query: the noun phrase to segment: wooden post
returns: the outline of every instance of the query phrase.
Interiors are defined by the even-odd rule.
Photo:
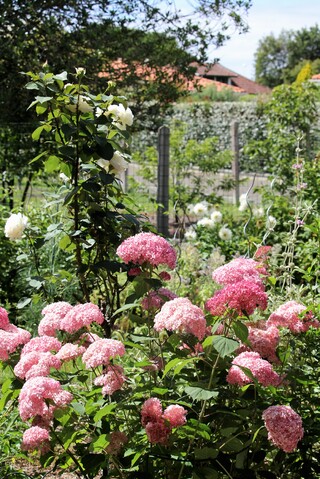
[[[157,229],[158,233],[168,237],[169,235],[169,165],[169,156],[170,134],[170,129],[166,126],[161,126],[158,131],[158,174],[157,197]]]
[[[231,149],[233,154],[232,169],[233,177],[235,181],[234,199],[234,203],[237,204],[239,203],[240,191],[239,182],[240,178],[239,155],[239,137],[238,130],[239,124],[236,120],[231,123]]]

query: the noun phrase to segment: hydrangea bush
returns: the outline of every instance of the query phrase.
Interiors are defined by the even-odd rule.
[[[63,227],[62,246],[71,249],[82,296],[71,303],[57,297],[45,302],[34,333],[16,326],[5,308],[0,308],[1,368],[6,381],[2,385],[1,412],[5,415],[8,407],[17,407],[25,429],[21,433],[21,449],[31,460],[39,459],[44,468],[73,471],[83,479],[106,478],[220,479],[227,478],[311,478],[319,474],[319,465],[315,459],[319,446],[319,435],[316,352],[319,335],[319,308],[317,295],[306,292],[304,296],[290,298],[277,287],[277,270],[271,269],[272,248],[264,246],[256,251],[254,257],[237,257],[210,271],[211,291],[203,300],[180,295],[178,288],[171,290],[171,274],[179,262],[176,248],[171,242],[150,231],[145,231],[132,213],[123,213],[124,205],[116,203],[123,195],[120,181],[111,163],[115,151],[122,151],[130,137],[125,133],[132,120],[131,110],[117,97],[91,95],[82,84],[84,70],[76,70],[77,85],[68,84],[66,75],[32,74],[31,88],[38,90],[46,89],[46,95],[38,96],[35,104],[39,114],[49,112],[47,120],[38,128],[54,130],[54,142],[48,144],[59,160],[45,159],[59,164],[72,183],[65,201],[67,227]],[[101,166],[100,157],[109,163]]]

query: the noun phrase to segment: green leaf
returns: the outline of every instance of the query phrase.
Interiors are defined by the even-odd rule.
[[[57,80],[66,81],[68,78],[68,73],[65,71],[63,71],[63,72],[59,74],[53,75],[53,79]]]
[[[60,164],[60,158],[54,155],[52,155],[45,161],[44,166],[45,170],[47,173],[51,173],[54,171],[59,170]]]
[[[53,99],[53,97],[45,96],[36,96],[35,99],[41,104],[42,104]]]
[[[219,391],[209,391],[209,390],[198,387],[193,387],[189,386],[185,388],[185,393],[195,401],[199,401],[206,400],[216,397],[219,395]]]
[[[242,450],[243,448],[243,443],[237,437],[233,437],[229,439],[221,446],[221,450],[223,451],[230,452],[238,452]]]
[[[101,409],[95,414],[94,418],[94,422],[96,423],[101,420],[105,416],[114,414],[113,410],[115,409],[117,405],[114,403],[110,403],[112,404],[108,404]]]
[[[17,309],[22,309],[29,304],[32,300],[30,297],[28,298],[25,297],[21,299],[20,300],[17,304],[17,306],[16,304]]]
[[[197,448],[194,450],[195,458],[195,459],[199,460],[214,459],[218,456],[218,453],[219,451],[213,448],[207,447],[203,447],[201,448]]]
[[[239,347],[239,343],[233,339],[227,338],[223,336],[215,336],[213,339],[212,343],[217,352],[223,357],[229,355],[233,352]]]
[[[35,162],[42,157],[48,154],[48,150],[46,150],[44,151],[32,159],[29,163],[30,164],[34,163]]]
[[[102,434],[98,436],[96,440],[93,440],[90,444],[90,450],[94,452],[104,450],[105,448],[109,442],[108,435],[106,434]]]
[[[85,414],[85,409],[84,405],[78,402],[72,402],[72,406],[74,410],[77,414],[81,416]]]
[[[240,321],[235,321],[232,325],[234,332],[238,339],[239,339],[244,343],[248,342],[247,341],[249,332],[247,326],[243,323]]]

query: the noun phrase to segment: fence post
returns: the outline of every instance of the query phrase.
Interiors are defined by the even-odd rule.
[[[169,235],[169,163],[170,129],[166,126],[161,126],[158,131],[158,174],[157,197],[157,229],[158,233],[168,237]]]
[[[231,147],[233,155],[232,168],[232,172],[235,182],[234,199],[234,203],[238,205],[240,194],[240,187],[239,182],[240,178],[239,155],[239,137],[238,130],[239,124],[236,120],[231,123]]]

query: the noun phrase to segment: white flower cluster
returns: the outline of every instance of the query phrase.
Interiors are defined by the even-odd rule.
[[[28,218],[24,215],[20,213],[16,213],[18,214],[11,214],[11,216],[7,219],[4,230],[5,234],[5,236],[9,238],[11,240],[17,240],[22,238],[23,233],[25,229],[28,225]]]

